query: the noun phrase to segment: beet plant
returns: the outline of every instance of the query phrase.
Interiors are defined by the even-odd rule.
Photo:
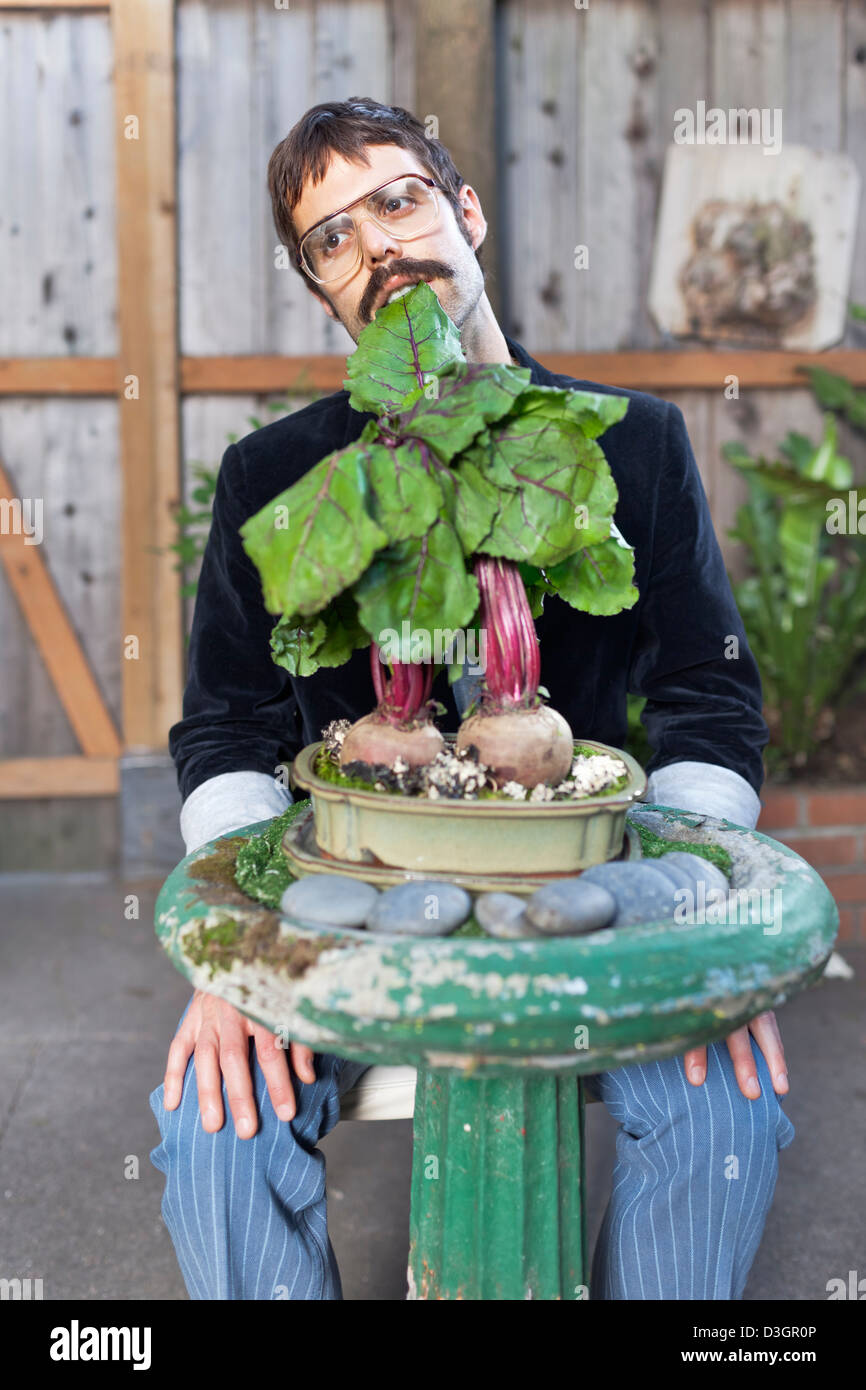
[[[434,725],[433,664],[412,659],[416,636],[427,640],[432,632],[456,633],[478,625],[485,636],[487,662],[481,697],[461,726],[457,747],[474,746],[495,777],[529,786],[558,783],[570,771],[574,738],[564,718],[544,703],[535,623],[547,593],[591,614],[612,615],[636,602],[633,550],[611,529],[618,491],[597,437],[624,416],[628,403],[624,396],[533,385],[529,368],[465,362],[457,329],[425,282],[377,312],[350,355],[346,382],[352,408],[371,415],[357,441],[331,453],[241,527],[243,546],[260,573],[266,609],[277,617],[271,640],[273,659],[296,677],[347,662],[356,648],[370,646],[376,707],[347,733],[340,761],[429,763],[443,743]],[[396,654],[383,661],[387,633],[402,633]],[[448,665],[449,681],[461,675],[458,666]]]

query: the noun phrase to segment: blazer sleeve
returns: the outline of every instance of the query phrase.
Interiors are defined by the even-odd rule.
[[[274,619],[265,609],[258,573],[242,548],[238,529],[256,508],[247,502],[244,459],[236,444],[230,444],[223,455],[214,496],[212,524],[200,571],[189,648],[189,668],[183,703],[183,718],[169,730],[169,748],[176,765],[180,792],[184,799],[206,780],[228,772],[253,771],[277,777],[280,766],[288,763],[302,747],[298,707],[289,674],[273,663],[269,642]]]
[[[646,766],[648,775],[675,762],[710,763],[737,773],[759,794],[763,781],[762,751],[770,737],[764,717],[760,675],[733,595],[711,519],[709,506],[680,408],[668,402],[666,440],[657,488],[650,578],[639,601],[638,626],[629,661],[629,691],[647,699],[641,718],[654,753]]]

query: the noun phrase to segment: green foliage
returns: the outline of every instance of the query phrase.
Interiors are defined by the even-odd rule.
[[[846,544],[830,521],[843,504],[848,507],[854,472],[848,459],[838,454],[836,416],[826,413],[822,438],[817,446],[801,434],[789,432],[773,460],[752,457],[739,442],[723,445],[722,454],[746,477],[749,501],[739,508],[729,535],[745,547],[752,569],[748,577],[732,586],[762,678],[765,716],[772,735],[764,757],[769,770],[779,772],[802,766],[821,738],[832,726],[833,708],[852,695],[853,672],[866,644],[866,570],[861,547]],[[850,384],[819,369],[810,369],[811,384],[821,404],[846,415],[850,422],[866,429],[866,417]]]
[[[291,805],[280,815],[273,819],[261,834],[245,840],[238,851],[235,872],[235,880],[239,888],[250,897],[273,909],[278,908],[285,890],[293,880],[282,846],[284,833],[295,817],[295,806]]]
[[[646,701],[645,697],[629,694],[627,700],[628,732],[624,750],[630,753],[644,769],[652,756],[653,751],[649,742],[641,717]]]
[[[476,553],[511,559],[532,576],[529,598],[537,616],[546,593],[558,593],[578,610],[610,615],[636,603],[633,550],[609,539],[618,492],[597,437],[626,414],[627,397],[533,386],[529,370],[501,364],[467,364],[462,355],[459,334],[428,285],[422,283],[394,303],[383,307],[361,334],[345,380],[353,408],[374,414],[356,442],[331,454],[241,526],[244,548],[260,572],[267,610],[278,616],[272,648],[275,661],[298,676],[348,659],[355,647],[377,640],[385,629],[466,629],[477,618],[480,597],[472,569]],[[339,596],[354,600],[349,615],[333,606]]]
[[[190,495],[195,507],[190,507],[184,502],[175,507],[174,512],[178,535],[176,541],[166,548],[177,555],[176,570],[182,573],[188,572],[200,559],[204,552],[211,524],[213,499],[216,487],[218,469],[210,469],[198,461],[192,461],[188,466],[197,482]],[[186,581],[181,586],[181,597],[193,597],[197,586],[196,581]]]

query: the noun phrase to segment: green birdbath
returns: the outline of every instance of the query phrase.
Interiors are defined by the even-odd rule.
[[[739,908],[724,921],[648,923],[572,936],[506,941],[484,936],[473,919],[451,937],[419,938],[304,926],[254,902],[235,886],[232,868],[239,845],[268,826],[260,823],[205,846],[179,863],[161,890],[156,907],[156,932],[173,962],[193,985],[219,996],[284,1038],[364,1062],[417,1066],[409,1278],[410,1298],[503,1300],[588,1298],[584,1211],[583,1076],[632,1063],[666,1058],[725,1036],[764,1010],[775,1008],[821,975],[838,930],[838,910],[823,880],[799,855],[766,835],[720,820],[642,803],[628,811],[628,823],[689,846],[713,844],[727,851]],[[310,803],[298,802],[288,818],[305,814]]]

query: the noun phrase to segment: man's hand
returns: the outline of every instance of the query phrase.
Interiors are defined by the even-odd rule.
[[[296,1106],[286,1051],[275,1034],[248,1019],[229,1003],[196,989],[188,1011],[170,1047],[164,1081],[164,1109],[173,1111],[180,1102],[184,1076],[190,1055],[194,1052],[199,1104],[203,1127],[209,1133],[219,1131],[224,1121],[220,1075],[225,1077],[228,1099],[237,1134],[242,1139],[253,1137],[258,1127],[249,1055],[249,1037],[255,1038],[256,1052],[276,1114],[282,1121],[294,1118]],[[316,1080],[312,1049],[296,1043],[290,1043],[292,1069],[301,1081],[312,1083]]]
[[[759,1015],[747,1025],[731,1034],[726,1039],[740,1090],[749,1099],[758,1099],[761,1093],[749,1036],[750,1030],[768,1064],[776,1094],[786,1094],[789,1088],[784,1052],[778,1026],[773,1012],[768,1011]],[[684,1053],[684,1063],[687,1077],[695,1085],[703,1084],[706,1076],[706,1046],[701,1046]]]

